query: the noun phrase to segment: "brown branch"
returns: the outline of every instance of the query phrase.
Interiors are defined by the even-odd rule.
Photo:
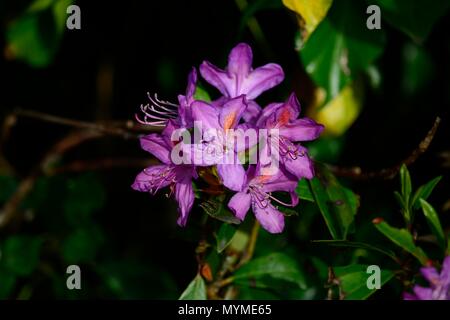
[[[105,170],[115,168],[144,168],[156,163],[155,159],[131,158],[99,158],[101,159],[87,160],[77,160],[70,163],[66,165],[51,169],[47,171],[47,175],[52,175],[70,172],[79,172],[101,170]]]
[[[19,117],[24,117],[71,127],[81,129],[96,131],[104,134],[118,136],[128,139],[133,138],[139,138],[141,134],[135,133],[141,131],[159,131],[160,127],[144,126],[131,121],[119,122],[117,121],[109,123],[103,122],[90,122],[66,118],[48,114],[37,111],[24,109],[16,109],[13,113],[14,116]]]
[[[391,179],[396,176],[400,169],[403,163],[407,166],[411,165],[417,160],[419,156],[426,152],[430,145],[434,137],[439,125],[441,121],[440,117],[437,117],[434,122],[432,128],[430,129],[425,137],[420,143],[416,149],[414,149],[410,155],[395,166],[374,171],[364,171],[358,166],[349,168],[334,166],[330,166],[331,169],[336,176],[347,177],[358,180],[383,179]]]

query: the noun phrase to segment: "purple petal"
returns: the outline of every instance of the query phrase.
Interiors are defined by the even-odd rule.
[[[161,161],[166,164],[171,163],[170,158],[171,146],[167,142],[166,138],[164,136],[157,134],[149,134],[149,135],[142,137],[140,140],[141,147],[146,151],[152,154]]]
[[[241,191],[244,185],[245,180],[246,176],[244,168],[241,164],[237,163],[238,164],[217,164],[217,170],[219,175],[223,182],[223,185],[229,189],[235,191]]]
[[[423,276],[432,284],[436,284],[439,280],[439,274],[436,269],[437,268],[431,267],[424,267],[420,269]]]
[[[430,288],[425,288],[418,285],[417,285],[412,289],[419,300],[432,300],[432,289]]]
[[[205,60],[200,66],[200,72],[203,78],[209,83],[218,89],[224,96],[231,97],[235,92],[235,87],[233,83],[232,78],[225,71],[218,68],[209,62]]]
[[[230,73],[235,74],[238,79],[245,79],[250,72],[252,68],[252,63],[253,57],[252,50],[250,46],[244,43],[240,43],[234,47],[231,51],[228,58],[228,62],[227,71]]]
[[[247,109],[245,111],[243,115],[243,119],[248,123],[256,123],[261,113],[262,108],[255,102],[255,101],[252,100],[248,101]]]
[[[287,155],[282,158],[284,164],[287,170],[294,175],[299,179],[303,178],[312,179],[314,176],[314,167],[313,163],[309,157],[306,148],[302,147],[303,146],[298,146],[299,153],[304,155],[303,156],[299,155],[293,159],[291,156]]]
[[[186,91],[186,98],[189,103],[190,103],[194,100],[193,99],[195,93],[197,80],[197,72],[195,68],[193,67],[191,72],[189,73],[188,78],[188,83]]]
[[[284,80],[284,73],[281,67],[276,64],[270,63],[256,69],[252,71],[241,85],[237,94],[246,94],[248,99],[251,100],[256,98],[263,92],[277,85]]]
[[[186,225],[187,219],[194,202],[194,198],[195,198],[191,180],[190,177],[184,179],[176,184],[175,189],[175,197],[178,202],[179,206],[179,216],[177,220],[178,225],[182,226],[182,227]]]
[[[252,180],[252,183],[263,184],[264,186],[263,188],[264,192],[285,191],[289,192],[295,190],[298,184],[298,179],[294,176],[286,172],[280,168],[275,175],[264,175],[264,168],[258,168],[257,176]]]
[[[264,229],[271,233],[281,233],[284,228],[284,215],[277,210],[270,204],[265,208],[260,208],[254,201],[252,204],[252,208],[256,218],[260,223]]]
[[[307,118],[300,118],[302,119],[297,119],[288,123],[283,127],[280,128],[280,135],[287,138],[292,141],[310,141],[315,139],[319,137],[324,128],[324,126],[315,122],[314,120]]]
[[[276,118],[276,114],[277,110],[281,108],[283,105],[283,103],[272,103],[263,108],[260,114],[259,118],[256,123],[257,127],[262,128],[268,128],[266,129],[274,128],[277,124]]]
[[[219,114],[217,109],[209,104],[205,102],[201,101],[194,101],[191,106],[192,111],[192,115],[193,121],[201,121],[202,127],[206,129],[209,128],[220,128],[219,123]]]
[[[450,285],[450,256],[446,256],[443,262],[441,272],[441,279],[448,285]]]
[[[406,300],[418,300],[416,296],[410,293],[406,292],[404,293],[403,294],[403,299]]]
[[[168,167],[169,166],[161,164],[163,165],[157,165],[151,166],[145,169],[137,175],[134,182],[131,187],[136,191],[145,192],[156,191],[156,189],[164,188],[169,185],[171,181],[167,179],[162,179],[163,173],[167,171]]]
[[[291,201],[291,206],[293,207],[297,206],[299,202],[299,198],[295,190],[288,192],[290,193]]]
[[[247,103],[244,95],[232,99],[225,103],[220,110],[220,118],[219,118],[221,126],[224,130],[235,128],[239,122],[243,114],[247,107]]]
[[[249,193],[245,192],[238,192],[231,198],[228,204],[228,206],[232,211],[236,217],[242,221],[243,221],[245,217],[247,212],[249,211],[251,203],[251,196]]]

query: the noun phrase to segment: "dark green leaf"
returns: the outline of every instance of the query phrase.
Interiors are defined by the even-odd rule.
[[[65,0],[47,1],[35,0],[25,13],[9,25],[6,31],[6,36],[8,44],[8,51],[11,56],[22,60],[34,67],[45,67],[51,62],[59,46],[65,27],[65,20],[67,16],[66,10],[73,0]]]
[[[18,276],[28,276],[34,271],[38,264],[40,250],[43,242],[41,238],[33,236],[21,235],[15,235],[6,239],[3,245],[2,254],[2,263],[5,268],[12,273]]]
[[[200,274],[197,274],[193,281],[192,281],[181,295],[178,300],[206,300],[207,296],[206,295],[206,286],[204,281]]]
[[[341,0],[334,2],[326,17],[309,38],[301,52],[301,57],[306,69],[318,86],[323,87],[327,93],[327,101],[338,95],[340,91],[354,79],[358,73],[364,70],[383,52],[384,40],[383,30],[369,30],[366,26],[365,4],[359,1]]]
[[[403,47],[403,65],[402,84],[401,82],[402,89],[406,96],[412,96],[417,93],[418,93],[427,86],[433,75],[434,71],[434,66],[433,61],[429,54],[425,50],[425,48],[409,43]]]
[[[214,218],[223,222],[235,224],[239,224],[242,222],[237,218],[226,208],[224,203],[221,201],[216,199],[212,199],[204,202],[200,204],[200,207],[210,216]]]
[[[375,226],[378,230],[398,246],[402,248],[407,251],[413,255],[424,265],[425,265],[428,260],[428,258],[421,248],[416,246],[413,239],[412,235],[405,229],[399,229],[392,227],[388,224],[383,221],[382,222],[376,223]]]
[[[301,288],[306,289],[306,280],[304,275],[296,261],[286,254],[280,253],[274,253],[269,255],[254,259],[237,270],[233,277],[235,282],[249,285],[260,279],[267,277],[279,280],[295,283]]]
[[[444,232],[441,225],[438,215],[432,206],[426,201],[422,199],[419,199],[419,200],[421,204],[424,215],[431,230],[436,237],[439,245],[445,250],[446,248],[447,243]]]
[[[11,298],[10,296],[14,288],[16,282],[16,278],[14,274],[4,268],[0,267],[0,299],[6,299]]]
[[[312,202],[314,202],[314,198],[307,180],[305,179],[301,179],[298,184],[297,189],[296,187],[296,192],[300,199]]]
[[[427,200],[428,198],[431,194],[435,187],[438,183],[441,180],[442,176],[438,176],[427,183],[419,187],[419,188],[415,193],[413,198],[412,203],[414,209],[419,209],[421,206],[420,199]]]
[[[311,242],[315,243],[331,245],[332,246],[341,247],[360,248],[375,251],[383,254],[389,257],[394,260],[398,260],[397,259],[394,252],[390,250],[378,247],[370,244],[359,242],[355,242],[343,240],[316,240]]]
[[[368,265],[349,265],[351,266],[337,267],[333,268],[335,275],[340,281],[341,288],[343,292],[345,300],[364,300],[374,293],[377,289],[369,289],[367,285],[367,281],[371,274],[367,272]],[[382,286],[394,277],[394,271],[381,269],[381,278],[380,285]]]
[[[104,237],[103,233],[101,229],[95,225],[85,226],[87,227],[80,228],[71,233],[65,240],[63,244],[63,256],[65,260],[69,263],[80,263],[92,261],[94,260],[98,251],[104,242]]]
[[[320,171],[316,174],[319,175],[310,181],[311,188],[316,202],[324,218],[328,228],[334,240],[344,240],[346,237],[351,227],[359,205],[359,201],[356,195],[350,190],[340,185],[336,178],[326,166],[320,166]]]
[[[205,102],[210,102],[211,100],[209,93],[203,88],[199,86],[197,86],[195,91],[194,98],[194,99],[198,100],[207,101]]]
[[[417,0],[413,1],[407,0],[377,0],[373,1],[370,1],[370,4],[378,4],[381,8],[382,18],[387,20],[391,25],[400,30],[409,36],[414,40],[418,42],[424,41],[432,29],[434,24],[438,21],[440,17],[444,16],[450,5],[450,1],[437,1]]]
[[[233,239],[234,235],[236,234],[237,228],[236,226],[231,224],[223,223],[215,235],[216,236],[217,248],[218,253],[220,253],[230,244]]]
[[[2,203],[9,199],[15,191],[18,185],[18,183],[17,179],[12,176],[0,175],[0,203]]]
[[[85,174],[72,179],[68,183],[68,193],[64,203],[64,210],[65,216],[70,225],[75,226],[83,225],[89,222],[91,214],[104,206],[105,200],[105,191],[103,186],[99,180],[92,174]]]

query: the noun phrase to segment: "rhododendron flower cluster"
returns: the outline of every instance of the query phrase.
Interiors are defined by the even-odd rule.
[[[421,268],[421,272],[424,278],[429,282],[430,286],[428,287],[423,287],[419,285],[415,285],[413,289],[413,294],[409,293],[404,293],[404,300],[450,300],[450,256],[448,256],[444,260],[442,266],[440,274],[435,267],[425,267]]]
[[[136,190],[153,194],[162,188],[169,187],[179,204],[178,225],[185,226],[194,202],[193,180],[199,179],[198,170],[202,168],[211,170],[230,194],[228,207],[238,219],[243,220],[250,208],[264,229],[272,233],[281,233],[284,227],[284,217],[278,206],[295,207],[299,201],[295,191],[300,179],[311,179],[314,175],[314,167],[307,150],[300,142],[317,139],[324,127],[309,118],[300,118],[300,105],[294,93],[284,102],[272,103],[263,108],[255,100],[263,92],[279,84],[284,78],[283,70],[279,65],[271,63],[252,69],[252,49],[246,44],[240,43],[230,51],[227,68],[221,69],[206,61],[202,63],[199,69],[204,80],[218,89],[222,96],[211,102],[195,99],[197,84],[197,72],[194,67],[188,77],[188,85],[185,94],[178,97],[178,104],[169,103],[150,96],[151,103],[141,107],[143,117],[136,117],[141,123],[164,127],[162,134],[149,134],[141,139],[141,147],[160,160],[161,164],[151,166],[143,170],[137,177],[132,187]],[[283,200],[273,192],[287,193],[289,200]],[[189,136],[194,131],[194,137]]]

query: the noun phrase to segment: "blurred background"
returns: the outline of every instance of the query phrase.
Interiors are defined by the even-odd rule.
[[[248,42],[254,50],[254,67],[270,62],[280,63],[286,74],[285,82],[261,96],[260,104],[284,100],[292,90],[297,93],[304,112],[327,125],[327,132],[322,139],[308,145],[311,155],[318,161],[344,167],[357,166],[370,170],[377,170],[395,165],[407,157],[427,134],[437,115],[443,120],[428,151],[409,168],[416,187],[438,175],[444,176],[430,199],[448,227],[450,206],[449,181],[450,153],[448,115],[450,100],[450,54],[448,1],[401,3],[397,9],[382,11],[382,29],[371,31],[365,28],[367,1],[335,1],[327,16],[327,25],[336,35],[320,25],[304,45],[296,14],[277,0],[195,1],[134,1],[120,2],[75,0],[81,11],[81,29],[66,30],[66,7],[74,2],[69,0],[1,1],[0,72],[2,87],[0,98],[1,141],[0,156],[0,299],[55,298],[120,298],[176,299],[196,274],[197,266],[195,251],[201,235],[199,226],[205,213],[195,204],[186,229],[176,226],[176,203],[162,192],[155,196],[133,191],[130,187],[137,173],[154,159],[141,149],[137,139],[117,132],[95,135],[79,128],[80,123],[51,122],[43,113],[74,120],[99,124],[138,134],[148,129],[134,125],[134,115],[147,100],[147,92],[156,93],[162,99],[177,103],[177,94],[184,94],[188,71],[206,59],[224,68],[229,50],[239,42]],[[326,296],[327,266],[362,261],[380,261],[376,254],[314,245],[310,240],[329,239],[329,233],[316,207],[304,201],[297,216],[288,217],[286,231],[281,235],[270,235],[261,229],[255,256],[271,252],[286,252],[296,259],[308,282],[308,289],[262,290],[250,286],[241,288],[239,298],[257,298],[322,299]],[[362,241],[369,237],[370,221],[379,215],[402,221],[392,192],[399,189],[398,179],[359,181],[343,178],[341,182],[359,195],[360,206],[356,219],[357,229],[353,238]],[[66,266],[78,264],[82,271],[82,290],[66,290]],[[344,57],[349,62],[338,78],[338,90],[329,86],[334,64],[346,64]],[[398,298],[401,287],[393,285],[375,294],[374,298]],[[202,81],[201,85],[214,99],[219,93]],[[320,66],[313,71],[306,67],[314,62]],[[403,20],[412,24],[398,28]],[[331,53],[343,51],[339,58]]]

